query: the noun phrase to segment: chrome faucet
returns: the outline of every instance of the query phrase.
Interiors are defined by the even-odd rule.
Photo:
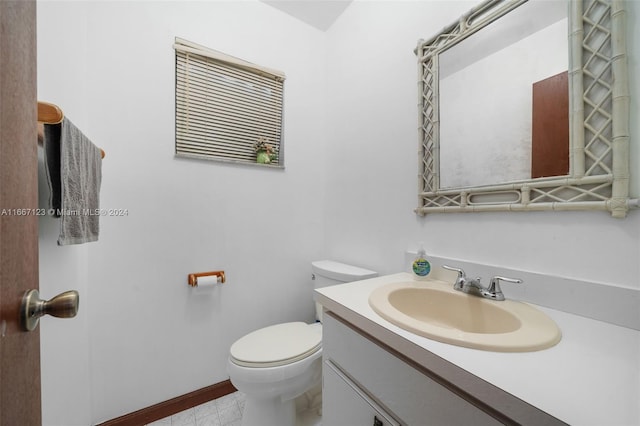
[[[481,283],[481,277],[472,278],[468,278],[462,269],[445,265],[441,266],[446,269],[457,272],[458,275],[454,283],[454,289],[469,294],[473,294],[496,301],[501,301],[505,300],[504,294],[501,290],[499,282],[502,281],[514,283],[522,283],[522,279],[517,279],[500,276],[495,276],[491,279],[488,287],[484,287]]]

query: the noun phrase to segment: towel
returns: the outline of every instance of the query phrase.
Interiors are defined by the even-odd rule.
[[[99,196],[102,174],[101,168],[102,162],[101,152],[66,116],[60,124],[45,124],[43,145],[44,149],[45,168],[50,190],[50,208],[56,217],[61,217],[58,245],[79,244],[98,240],[100,211]]]

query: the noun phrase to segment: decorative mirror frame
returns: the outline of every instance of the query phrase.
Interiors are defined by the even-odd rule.
[[[620,0],[569,0],[569,82],[570,170],[567,176],[535,179],[484,186],[440,189],[439,80],[439,54],[526,2],[527,0],[487,0],[464,15],[456,22],[428,41],[419,40],[415,53],[418,59],[419,127],[419,205],[414,211],[420,215],[436,212],[521,211],[563,210],[604,210],[619,218],[625,217],[629,207],[629,99],[626,39],[626,13]]]

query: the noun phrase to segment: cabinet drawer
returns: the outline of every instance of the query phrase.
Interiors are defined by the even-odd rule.
[[[328,363],[335,365],[354,383],[395,418],[406,424],[425,426],[431,425],[466,426],[472,424],[476,426],[500,425],[498,421],[384,349],[347,326],[330,315],[323,315],[323,347],[324,369]],[[323,399],[331,398],[330,391],[325,384]]]
[[[399,426],[398,422],[374,401],[335,365],[330,360],[323,364],[323,387],[328,390],[323,396],[323,409],[322,426],[328,426],[361,425],[366,426]]]

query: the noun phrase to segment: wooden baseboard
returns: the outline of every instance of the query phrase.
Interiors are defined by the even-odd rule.
[[[96,426],[141,426],[164,418],[196,406],[221,397],[236,391],[236,389],[229,380],[224,381],[151,406],[102,423]]]

